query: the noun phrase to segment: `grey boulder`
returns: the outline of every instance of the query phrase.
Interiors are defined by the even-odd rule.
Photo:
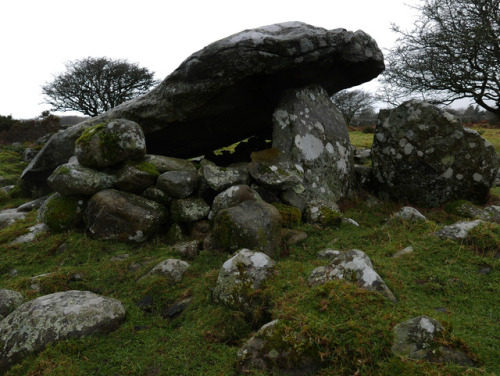
[[[332,255],[330,264],[325,267],[319,267],[313,270],[308,279],[309,285],[314,286],[319,285],[333,279],[340,279],[357,284],[366,290],[373,291],[380,293],[387,298],[394,302],[396,301],[395,296],[382,279],[374,269],[370,259],[365,253],[359,250],[353,249],[345,252],[340,252],[336,255]]]
[[[104,334],[117,329],[125,319],[125,308],[118,300],[100,296],[87,291],[77,291],[73,290],[46,295],[21,305],[0,323],[0,373],[4,372],[14,363],[19,361],[26,356],[41,351],[49,344],[69,338],[79,338],[91,335]]]
[[[213,219],[220,210],[229,208],[237,205],[245,201],[251,200],[252,201],[262,201],[262,200],[258,193],[247,185],[235,185],[218,194],[214,199],[212,205],[211,211],[209,215],[209,219]]]
[[[142,242],[155,233],[166,219],[165,207],[155,202],[134,194],[110,189],[101,191],[92,196],[88,203],[84,215],[84,220],[91,235],[96,238],[101,239],[112,239],[123,241]]]
[[[69,163],[58,166],[46,181],[52,189],[64,196],[75,196],[79,195],[86,196],[91,196],[101,190],[112,187],[114,181],[114,177],[108,174],[90,168],[84,167],[77,163]]]
[[[498,159],[493,146],[482,138],[477,132],[463,127],[461,122],[454,116],[428,103],[413,100],[406,102],[394,109],[380,111],[372,151],[373,172],[374,182],[381,197],[405,201],[419,206],[434,207],[446,202],[462,199],[479,202],[485,202],[496,175],[498,167]]]
[[[200,180],[200,178],[196,172],[192,171],[169,171],[162,174],[158,177],[157,184],[158,188],[164,191],[173,198],[185,198],[193,194],[197,188]]]
[[[449,362],[456,363],[463,366],[473,366],[473,362],[461,351],[444,345],[438,342],[442,337],[443,327],[439,322],[430,317],[423,315],[406,321],[395,326],[393,330],[394,334],[394,342],[392,348],[394,354],[400,356],[405,356],[411,359],[418,360],[424,359],[433,362]]]
[[[154,267],[147,275],[158,275],[162,276],[166,278],[173,283],[180,283],[185,272],[190,266],[187,262],[181,260],[173,259],[168,259],[161,262]]]
[[[281,231],[282,223],[281,216],[276,208],[269,204],[262,202],[249,200],[227,209],[220,210],[214,218],[214,223],[212,237],[218,247],[232,251],[243,248],[247,248],[262,252],[271,257],[277,257],[279,254],[279,248],[281,244]]]
[[[124,119],[117,119],[109,122],[98,124],[85,130],[75,144],[75,154],[80,164],[84,166],[93,168],[105,167],[117,164],[128,159],[142,159],[146,154],[146,144],[142,128],[136,123],[132,121]]]
[[[478,226],[485,221],[479,220],[472,221],[461,221],[451,225],[445,226],[434,234],[443,239],[462,240],[466,238],[471,230]]]
[[[421,214],[418,210],[412,207],[406,206],[402,207],[397,213],[394,214],[394,218],[400,220],[410,222],[424,222],[427,220],[425,216]]]

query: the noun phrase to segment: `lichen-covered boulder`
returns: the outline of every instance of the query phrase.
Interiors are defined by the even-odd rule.
[[[156,232],[161,224],[166,220],[165,208],[161,205],[155,202],[134,194],[110,189],[101,191],[92,196],[88,203],[87,207],[84,214],[84,220],[91,235],[96,238],[101,239],[113,239],[121,241],[128,241],[141,242],[145,240]]]
[[[249,339],[238,352],[238,367],[241,374],[252,374],[256,371],[260,371],[266,374],[272,374],[301,376],[314,375],[321,366],[321,358],[319,353],[313,349],[309,342],[299,333],[293,336],[291,340],[286,340],[292,336],[286,336],[281,326],[282,322],[277,319],[266,324],[259,329],[252,338]]]
[[[41,351],[49,344],[69,338],[79,338],[90,335],[105,334],[118,328],[125,318],[125,308],[118,300],[104,297],[87,291],[76,291],[72,290],[43,296],[21,305],[0,323],[0,373],[4,372],[14,363],[19,361],[26,356]]]
[[[328,225],[339,226],[341,223],[342,215],[338,206],[335,202],[327,202],[316,200],[312,200],[306,204],[303,214],[304,221],[310,223],[315,224]]]
[[[249,200],[227,209],[220,210],[215,217],[212,235],[213,240],[218,247],[232,251],[243,248],[247,248],[262,252],[271,257],[277,257],[279,254],[279,249],[281,242],[281,217],[277,209],[272,205],[262,202]]]
[[[164,277],[173,283],[177,283],[181,282],[183,276],[186,270],[190,267],[189,263],[181,260],[173,259],[168,259],[161,262],[155,266],[152,270],[147,273],[147,276],[155,275],[159,275]]]
[[[252,162],[248,164],[248,169],[250,174],[255,182],[264,187],[274,190],[284,190],[292,188],[302,183],[304,171],[301,165],[295,164],[282,152],[276,148],[273,148],[252,153]]]
[[[136,123],[132,121],[123,119],[118,119],[110,122],[98,124],[86,129],[75,142],[75,154],[80,164],[84,166],[93,168],[110,166],[129,159],[134,159],[141,160],[146,154],[146,144],[142,128]]]
[[[270,257],[263,253],[254,251],[247,249],[241,249],[232,257],[224,263],[219,272],[217,282],[212,295],[215,302],[224,304],[234,309],[251,314],[252,312],[260,302],[256,295],[256,291],[263,288],[265,283],[274,272],[275,268],[275,263]]]
[[[498,160],[493,146],[483,139],[477,132],[463,127],[461,123],[455,116],[427,103],[413,100],[406,102],[394,109],[380,111],[377,127],[372,148],[372,157],[374,182],[381,197],[405,201],[420,206],[434,207],[446,202],[462,199],[484,203],[494,181],[498,167]]]
[[[375,41],[363,31],[350,32],[343,29],[328,30],[298,22],[286,22],[243,31],[212,43],[189,57],[157,87],[147,94],[120,105],[103,114],[64,131],[64,135],[52,138],[23,173],[24,179],[44,178],[43,173],[65,162],[71,156],[74,139],[68,133],[77,134],[89,126],[120,118],[130,119],[141,125],[145,133],[149,152],[177,157],[195,157],[260,133],[271,128],[271,116],[284,89],[291,87],[301,87],[313,83],[321,84],[330,95],[338,91],[373,79],[384,70],[383,56]],[[55,155],[46,161],[45,157],[50,150],[58,150],[60,141],[68,144],[54,165]]]
[[[442,338],[443,326],[433,318],[423,315],[408,320],[395,326],[393,330],[394,334],[394,342],[392,348],[393,353],[398,356],[403,356],[417,360],[427,360],[433,362],[449,362],[458,364],[464,366],[474,366],[473,362],[460,350],[451,348],[439,342]]]
[[[313,270],[308,279],[309,284],[312,286],[323,284],[328,281],[334,279],[340,279],[357,284],[366,290],[378,292],[395,303],[396,299],[392,292],[387,286],[383,280],[374,269],[370,259],[364,252],[354,249],[344,252],[340,252],[332,258],[330,264],[324,267],[319,267]]]
[[[72,196],[63,196],[56,192],[47,198],[38,211],[38,220],[44,223],[52,230],[58,232],[79,227],[83,224],[83,214],[87,204],[87,200],[82,197]]]
[[[232,186],[237,185],[247,184],[249,180],[248,172],[244,168],[230,167],[220,167],[215,165],[207,164],[201,168],[201,174],[203,178],[210,188],[216,192],[220,192]]]
[[[57,167],[47,180],[47,182],[52,189],[64,196],[91,196],[101,190],[112,187],[115,178],[112,175],[82,166],[77,163],[68,163]]]
[[[157,187],[165,192],[173,198],[185,198],[193,194],[197,188],[200,180],[199,176],[196,172],[192,171],[170,171],[162,174],[158,177],[157,183]]]
[[[400,220],[410,222],[424,222],[427,220],[425,216],[421,214],[418,210],[412,207],[407,206],[403,206],[398,212],[394,214],[394,218]]]
[[[148,188],[154,186],[160,174],[156,167],[152,164],[146,161],[136,162],[130,161],[122,165],[115,174],[114,188],[123,191],[140,194]]]
[[[354,160],[353,161],[354,149],[351,145],[344,118],[332,102],[327,92],[318,85],[312,85],[305,88],[285,92],[273,115],[273,146],[289,156],[292,162],[300,166],[303,171],[303,180],[302,184],[305,189],[299,193],[303,203],[300,207],[296,202],[287,202],[302,209],[308,201],[314,199],[329,202],[335,202],[341,198],[349,196],[355,185]]]
[[[177,223],[190,223],[199,221],[203,219],[207,218],[210,211],[210,207],[202,198],[198,197],[189,197],[189,198],[173,200],[170,207],[171,215],[172,220]]]
[[[20,293],[16,291],[5,289],[0,289],[0,321],[13,311],[18,306],[23,303],[24,299]]]
[[[214,199],[212,205],[211,211],[209,215],[209,219],[213,219],[220,210],[235,206],[242,202],[250,200],[255,201],[262,201],[258,193],[247,185],[235,185],[218,194]]]
[[[470,231],[485,221],[479,220],[475,220],[473,221],[461,221],[451,225],[445,226],[441,229],[434,234],[442,239],[461,240],[465,239]]]

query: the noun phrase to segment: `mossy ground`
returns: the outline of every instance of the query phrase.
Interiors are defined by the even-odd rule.
[[[360,228],[344,223],[340,227],[304,225],[297,227],[308,234],[308,239],[298,244],[289,246],[277,261],[277,273],[261,293],[269,303],[268,310],[271,317],[283,323],[283,343],[296,346],[297,353],[314,350],[322,358],[320,375],[492,375],[500,373],[500,296],[500,261],[493,251],[478,252],[474,244],[442,240],[433,235],[440,227],[464,219],[440,209],[419,209],[430,221],[415,224],[388,220],[402,205],[387,202],[374,207],[367,204],[365,194],[342,203],[343,215],[360,223]],[[255,330],[241,313],[213,303],[211,296],[221,266],[229,257],[228,253],[203,251],[193,260],[182,282],[173,286],[158,276],[138,283],[138,279],[160,261],[180,257],[168,244],[164,235],[139,246],[95,240],[78,231],[41,235],[32,243],[21,245],[7,245],[37,220],[34,211],[26,219],[0,231],[0,287],[20,291],[28,300],[47,293],[72,289],[87,290],[118,299],[127,307],[127,319],[119,329],[108,335],[62,341],[12,367],[6,376],[78,375],[236,375],[237,351]],[[469,369],[453,365],[411,361],[393,356],[390,351],[393,325],[420,315],[428,315],[443,323],[451,335],[445,339],[461,345],[478,364],[477,368]],[[326,248],[341,250],[360,249],[369,255],[377,271],[397,297],[399,303],[393,304],[375,293],[367,292],[352,284],[336,281],[312,288],[307,285],[307,277],[315,267],[324,265],[328,262],[317,258],[317,253]],[[185,311],[171,319],[161,317],[164,307],[187,298],[193,299]],[[498,226],[480,228],[476,237],[483,239],[487,236],[486,247],[498,240]],[[40,281],[41,293],[30,289],[32,276],[51,273]],[[144,311],[136,303],[147,295],[153,299],[153,304]],[[392,254],[410,245],[415,251],[400,258],[392,258]],[[499,202],[500,188],[492,189],[491,202]],[[130,257],[113,262],[112,257],[126,254]],[[489,267],[489,273],[479,272]],[[81,279],[71,277],[80,273]]]

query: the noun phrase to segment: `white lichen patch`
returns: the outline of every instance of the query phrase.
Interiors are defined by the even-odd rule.
[[[474,173],[473,176],[473,180],[477,182],[481,182],[479,181],[483,180],[483,176],[482,175],[478,173]]]
[[[303,136],[297,135],[295,137],[295,144],[299,149],[306,160],[310,160],[309,161],[317,159],[323,152],[324,146],[321,140],[311,134],[307,134]]]
[[[452,177],[454,172],[452,168],[448,168],[441,176],[447,179],[450,179]]]
[[[434,333],[435,329],[435,326],[425,317],[420,320],[419,325],[420,327],[430,333]]]
[[[314,127],[318,129],[321,133],[324,133],[324,129],[323,125],[319,122],[315,122],[314,125]]]
[[[328,142],[325,148],[328,152],[328,153],[332,154],[334,153],[334,149],[332,144],[329,142]]]
[[[375,135],[376,139],[380,142],[385,142],[386,140],[386,138],[384,134],[382,133],[376,133]]]
[[[451,123],[458,123],[458,121],[457,117],[447,112],[443,112],[444,117]]]
[[[286,110],[279,109],[274,112],[273,117],[276,122],[277,122],[281,129],[285,129],[291,122],[291,117]]]
[[[414,148],[412,144],[408,143],[404,146],[404,150],[403,148],[404,153],[408,155],[411,154]]]
[[[407,143],[408,142],[406,138],[401,138],[399,142],[399,146],[402,148],[404,148]]]
[[[423,152],[419,150],[418,152],[417,150],[417,154],[420,158],[421,157],[425,154]]]
[[[462,180],[464,176],[461,174],[457,174],[456,177],[457,180]]]
[[[470,148],[475,148],[476,147],[476,143],[471,142],[471,143],[468,144]]]

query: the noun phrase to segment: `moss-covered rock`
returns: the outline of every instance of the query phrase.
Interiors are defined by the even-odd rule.
[[[312,201],[307,204],[304,210],[303,216],[305,221],[309,223],[315,224],[319,224],[327,226],[340,226],[342,218],[342,215],[338,207],[335,202],[328,203],[319,201]]]
[[[135,193],[141,193],[148,188],[155,185],[158,177],[160,174],[156,166],[146,161],[128,161],[116,172],[114,186],[118,190]]]
[[[39,210],[38,219],[45,224],[52,230],[58,232],[78,227],[83,225],[83,213],[87,204],[87,200],[81,197],[69,196],[63,196],[58,193],[54,193],[43,203]]]
[[[243,248],[247,248],[262,252],[271,257],[277,257],[279,254],[279,248],[281,244],[281,217],[277,209],[271,205],[263,202],[255,201],[244,201],[238,205],[230,208],[219,211],[215,217],[213,231],[213,240],[218,247],[233,251]]]
[[[118,119],[111,122],[98,124],[86,129],[75,142],[75,153],[80,164],[87,167],[103,167],[110,166],[129,159],[140,159],[144,157],[146,153],[146,145],[143,131],[137,123],[123,119]]]
[[[282,223],[283,227],[293,228],[301,224],[301,212],[298,208],[288,205],[283,204],[273,203],[273,206],[277,208],[280,214],[282,219]]]
[[[399,324],[394,327],[394,342],[392,348],[393,353],[399,356],[406,356],[411,359],[420,360],[427,360],[433,362],[450,362],[459,364],[465,366],[473,366],[473,362],[463,352],[458,349],[454,349],[439,342],[443,339],[444,330],[442,325],[434,319],[427,316],[419,316]]]

